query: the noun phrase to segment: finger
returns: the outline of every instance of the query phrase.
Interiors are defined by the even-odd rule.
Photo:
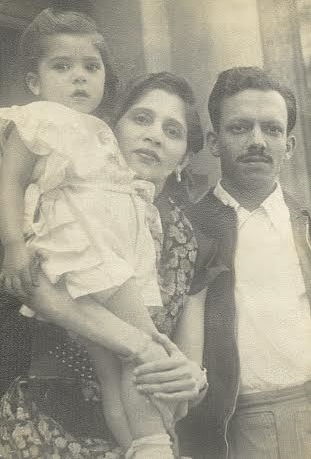
[[[133,374],[137,376],[142,374],[158,372],[165,371],[174,370],[172,369],[178,368],[184,365],[187,359],[185,357],[183,360],[179,359],[174,359],[170,358],[170,359],[157,360],[139,365],[134,369]]]
[[[39,285],[39,281],[40,263],[40,258],[37,254],[30,265],[30,270],[31,282],[33,287],[38,287]]]
[[[170,393],[158,392],[153,394],[153,395],[156,399],[160,399],[164,401],[187,401],[196,399],[198,395],[198,391],[183,391],[179,392]]]
[[[192,375],[190,370],[186,367],[181,367],[183,368],[178,368],[166,371],[154,372],[135,376],[135,384],[143,384],[147,383],[147,384],[167,382],[172,381],[190,379]]]
[[[21,277],[21,282],[23,290],[26,296],[32,293],[32,283],[31,276],[30,272],[28,268],[24,268],[21,272],[20,279]]]
[[[18,276],[14,276],[12,280],[12,286],[14,293],[14,295],[19,297],[24,298],[26,295],[22,287],[21,281],[19,277]]]
[[[158,343],[162,345],[168,353],[170,355],[174,352],[180,352],[177,346],[169,339],[167,335],[159,333],[155,333],[153,336],[153,340]]]
[[[183,391],[191,391],[196,388],[196,384],[195,380],[191,378],[192,379],[188,379],[180,381],[174,381],[165,383],[155,384],[146,384],[137,386],[137,390],[147,393],[154,393],[158,392],[167,393],[173,393]]]
[[[4,284],[3,286],[7,293],[14,295],[14,291],[12,287],[11,277],[7,275],[4,275]]]

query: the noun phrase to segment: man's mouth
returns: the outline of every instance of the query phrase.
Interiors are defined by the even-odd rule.
[[[249,164],[252,163],[261,163],[272,164],[273,161],[271,156],[260,154],[248,154],[238,158],[238,162]]]
[[[134,153],[138,155],[145,161],[149,163],[149,162],[153,162],[159,163],[160,161],[160,159],[157,153],[154,150],[142,148],[134,151]]]

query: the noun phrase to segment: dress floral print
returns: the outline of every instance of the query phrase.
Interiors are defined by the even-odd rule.
[[[41,410],[38,403],[39,392],[43,394],[43,399],[55,382],[63,378],[64,370],[61,376],[19,379],[14,382],[1,401],[0,410],[0,455],[6,459],[38,458],[43,459],[123,459],[122,450],[114,443],[112,439],[106,440],[99,438],[83,438],[70,434],[63,426],[56,416],[52,416]],[[197,246],[190,223],[181,210],[173,201],[169,199],[169,210],[162,218],[164,240],[155,243],[163,246],[158,267],[158,280],[164,307],[156,307],[149,308],[153,320],[159,331],[171,337],[183,308],[185,296],[189,291],[194,272],[194,267],[197,251]],[[67,380],[73,382],[73,392],[79,386],[80,395],[86,402],[95,403],[100,403],[100,397],[98,387],[91,363],[81,345],[68,337],[66,341],[60,342],[49,350],[50,355],[65,371]]]

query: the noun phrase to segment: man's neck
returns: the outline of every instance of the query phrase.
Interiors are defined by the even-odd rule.
[[[244,208],[250,212],[256,210],[275,189],[277,185],[276,183],[269,187],[268,186],[262,187],[256,186],[241,188],[236,187],[229,181],[222,177],[221,182],[222,187]]]

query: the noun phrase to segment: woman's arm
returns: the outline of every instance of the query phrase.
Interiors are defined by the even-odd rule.
[[[16,129],[13,129],[7,141],[0,169],[0,238],[4,247],[4,257],[1,276],[0,280],[9,292],[13,290],[23,297],[29,291],[32,285],[32,263],[35,257],[25,246],[23,235],[24,199],[25,190],[30,182],[36,158],[24,145]]]
[[[175,333],[174,340],[175,343],[182,352],[190,359],[195,361],[200,365],[202,364],[204,340],[204,317],[206,293],[207,289],[205,288],[197,294],[187,297],[186,305],[181,316]]]
[[[81,297],[75,300],[68,293],[64,283],[59,283],[53,286],[41,271],[39,275],[39,286],[33,289],[31,294],[27,300],[27,305],[44,317],[50,322],[68,330],[72,331],[88,340],[103,346],[118,354],[123,357],[137,356],[137,362],[147,362],[150,355],[154,355],[159,351],[160,345],[151,341],[142,331],[120,319],[90,296]]]
[[[170,355],[170,359],[163,360],[156,362],[152,362],[138,366],[134,372],[138,386],[143,392],[150,393],[156,393],[156,396],[164,400],[183,400],[198,399],[200,390],[205,385],[205,374],[201,368],[204,340],[204,315],[206,288],[197,294],[190,297],[179,321],[175,336],[177,345],[169,341],[167,337],[163,336],[160,341]]]

